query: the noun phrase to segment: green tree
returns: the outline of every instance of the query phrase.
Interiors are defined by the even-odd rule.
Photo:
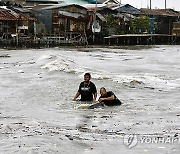
[[[137,33],[149,32],[149,28],[150,18],[146,16],[141,16],[136,18],[130,22],[130,31],[132,34]]]
[[[111,15],[107,17],[107,24],[109,27],[114,26],[118,26],[118,19]]]

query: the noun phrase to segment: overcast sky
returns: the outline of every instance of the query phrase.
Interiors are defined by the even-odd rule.
[[[147,8],[147,6],[150,6],[150,0],[121,0],[122,5],[123,4],[127,4],[127,3],[135,7],[142,8],[140,7],[144,8]],[[167,8],[172,8],[178,11],[180,11],[180,0],[166,0],[167,4]],[[152,8],[157,8],[164,9],[165,7],[165,0],[151,0],[152,4]]]

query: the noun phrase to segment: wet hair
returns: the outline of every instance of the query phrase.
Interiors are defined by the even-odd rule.
[[[89,76],[87,77],[91,78],[91,74],[89,73],[85,73],[84,77],[85,76]]]
[[[106,88],[105,87],[101,87],[100,90],[105,90],[106,92]]]

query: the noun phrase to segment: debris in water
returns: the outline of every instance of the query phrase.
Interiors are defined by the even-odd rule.
[[[70,140],[73,140],[73,137],[72,136],[67,134],[68,135],[64,135]]]

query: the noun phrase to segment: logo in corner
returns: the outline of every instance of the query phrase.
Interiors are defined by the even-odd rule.
[[[138,140],[137,135],[133,134],[128,134],[130,135],[125,135],[124,138],[124,143],[127,147],[128,145],[128,148],[132,148],[136,146],[138,142]]]

